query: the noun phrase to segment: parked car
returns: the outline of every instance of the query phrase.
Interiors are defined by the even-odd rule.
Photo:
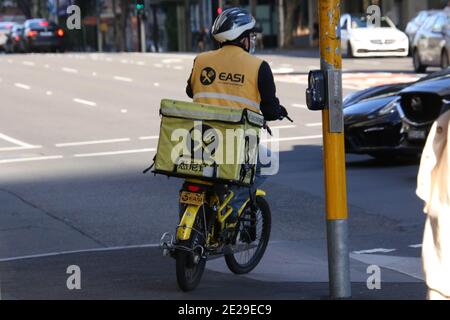
[[[428,66],[434,66],[444,68],[442,69],[448,68],[449,64],[450,50],[450,11],[440,11],[428,17],[422,26],[416,34],[413,43],[413,64],[415,72],[425,72]]]
[[[345,144],[346,153],[367,154],[377,158],[387,158],[398,155],[409,155],[416,156],[421,154],[427,136],[432,124],[442,111],[450,108],[450,68],[430,75],[413,83],[408,83],[378,86],[361,91],[349,96],[344,100]]]
[[[9,35],[8,44],[9,42],[9,52],[14,53],[20,53],[25,52],[24,33],[24,26],[20,24],[16,24],[12,29]]]
[[[398,56],[402,57],[408,55],[409,43],[407,35],[398,29],[388,17],[381,17],[380,23],[380,27],[371,26],[368,22],[366,16],[353,16],[349,14],[344,14],[340,19],[342,51],[345,56],[350,57],[392,56]]]
[[[416,34],[420,28],[429,16],[435,14],[436,11],[428,10],[423,10],[418,13],[411,21],[409,21],[406,27],[405,32],[407,35],[409,40],[410,46],[410,52],[412,55],[412,45]]]
[[[10,33],[15,24],[14,22],[0,22],[0,51],[8,51],[8,47],[9,43],[8,42]]]
[[[24,37],[25,49],[27,52],[40,51],[63,51],[64,47],[64,37],[65,33],[63,29],[57,26],[54,22],[50,22],[44,19],[33,19],[25,21],[24,26]]]

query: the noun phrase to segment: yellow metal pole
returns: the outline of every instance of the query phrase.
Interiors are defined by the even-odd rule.
[[[319,33],[321,64],[321,70],[326,74],[327,88],[327,107],[323,112],[324,177],[325,181],[327,232],[328,252],[330,287],[330,293],[333,298],[345,298],[351,296],[348,243],[348,219],[346,184],[344,135],[343,130],[342,95],[342,62],[340,32],[340,0],[319,0]]]

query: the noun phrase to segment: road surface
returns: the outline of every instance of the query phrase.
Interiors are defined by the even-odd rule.
[[[254,298],[321,299],[328,295],[321,135],[321,114],[306,110],[304,94],[308,70],[319,66],[318,57],[275,54],[262,55],[273,67],[279,96],[295,123],[281,122],[271,124],[280,136],[271,143],[279,143],[279,173],[264,184],[274,214],[271,242],[262,263],[250,275],[238,277],[230,274],[222,258],[208,262],[206,274],[198,290],[188,294],[181,294],[176,287],[174,260],[162,257],[157,245],[162,234],[175,228],[177,221],[177,197],[180,181],[140,173],[153,161],[159,130],[159,101],[163,98],[188,100],[183,91],[192,66],[193,54],[89,54],[58,54],[0,55],[0,292],[3,299],[91,298],[162,299]],[[351,262],[354,297],[366,299],[423,298],[425,293],[420,261],[420,248],[424,218],[421,201],[415,196],[418,162],[380,163],[366,156],[347,156]],[[344,60],[344,95],[379,83],[412,81],[422,76],[413,73],[410,58]],[[67,268],[72,265],[80,266],[82,290],[67,290]],[[369,290],[366,285],[371,264],[381,267],[381,290]]]

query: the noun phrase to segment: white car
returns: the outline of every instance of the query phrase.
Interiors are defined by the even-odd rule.
[[[385,56],[393,56],[404,57],[408,55],[409,47],[409,40],[406,34],[396,28],[393,22],[387,17],[381,17],[380,22],[380,26],[372,26],[367,20],[365,16],[360,17],[344,14],[341,18],[340,24],[341,28],[341,39],[343,55],[347,57],[362,57]]]
[[[0,50],[6,50],[7,43],[8,39],[8,35],[10,32],[14,24],[15,23],[5,22],[0,22]]]

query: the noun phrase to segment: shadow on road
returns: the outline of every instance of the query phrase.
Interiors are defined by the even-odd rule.
[[[202,282],[194,292],[182,293],[177,286],[173,259],[161,257],[159,249],[129,249],[127,250],[98,252],[94,253],[79,253],[0,263],[0,273],[2,277],[2,293],[4,299],[66,299],[70,300],[85,299],[120,299],[151,300],[155,299],[166,300],[186,300],[209,299],[245,300],[254,299],[262,300],[295,299],[329,299],[328,282],[271,282],[259,281],[231,274],[206,271]],[[419,282],[383,283],[382,290],[368,290],[366,283],[352,282],[353,299],[423,299],[425,295],[425,285]],[[81,269],[80,290],[69,290],[67,286],[68,275],[65,270],[71,265],[77,265]]]

